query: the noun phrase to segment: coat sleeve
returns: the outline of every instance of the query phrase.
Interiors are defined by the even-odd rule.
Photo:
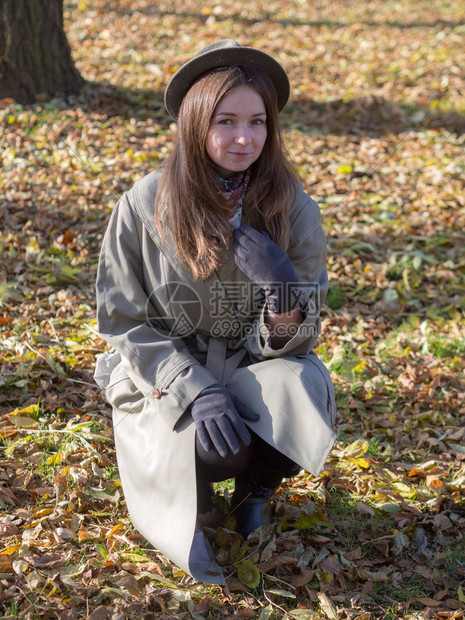
[[[265,306],[261,312],[260,317],[255,321],[253,333],[249,337],[247,346],[251,352],[263,358],[279,357],[289,355],[306,355],[311,351],[321,330],[320,309],[327,295],[328,289],[328,278],[326,264],[326,243],[325,236],[320,223],[320,211],[317,203],[302,191],[299,198],[291,214],[291,234],[288,252],[298,276],[302,288],[296,287],[296,294],[301,294],[301,299],[305,301],[304,320],[299,326],[295,335],[280,349],[272,349],[270,342],[270,334],[265,321]]]
[[[156,245],[151,244],[154,256],[143,256],[141,240],[144,233],[143,223],[131,207],[131,191],[121,198],[114,210],[104,237],[100,255],[96,285],[98,329],[103,338],[119,352],[128,377],[145,398],[151,399],[165,421],[173,429],[186,409],[204,388],[216,382],[214,378],[190,353],[182,339],[170,337],[168,331],[158,327],[154,330],[153,321],[157,321],[157,313],[144,287],[143,260],[158,260]],[[160,316],[160,325],[164,324]]]

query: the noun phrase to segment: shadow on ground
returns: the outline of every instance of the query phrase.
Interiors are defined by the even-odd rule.
[[[416,103],[397,101],[389,102],[380,97],[368,96],[345,101],[341,99],[324,102],[303,98],[290,102],[281,115],[282,122],[284,129],[296,129],[307,134],[368,136],[379,137],[384,135],[401,134],[417,128],[438,130],[460,135],[465,134],[465,115],[453,110],[445,112],[433,109],[421,102]],[[80,107],[89,114],[96,113],[110,117],[119,116],[143,120],[149,118],[155,119],[163,129],[167,129],[173,121],[165,110],[162,91],[149,89],[133,89],[105,82],[86,82],[79,95],[64,100],[65,107]]]
[[[403,29],[430,28],[453,28],[465,25],[465,20],[436,19],[429,21],[417,21],[405,22],[397,20],[386,20],[354,19],[354,21],[320,20],[312,20],[295,18],[277,17],[270,11],[263,10],[251,18],[236,12],[214,14],[215,21],[222,22],[231,20],[238,23],[249,25],[265,21],[274,24],[280,24],[286,26],[308,26],[318,28],[343,29],[356,25],[374,27],[387,27]],[[154,3],[142,8],[138,7],[134,9],[118,6],[117,4],[108,2],[101,10],[105,12],[112,12],[122,15],[130,15],[134,12],[161,17],[173,15],[185,19],[198,21],[204,23],[212,16],[208,13],[201,13],[190,11],[173,9],[169,10],[160,10]]]

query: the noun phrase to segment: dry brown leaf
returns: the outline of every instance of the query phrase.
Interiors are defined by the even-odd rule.
[[[113,575],[107,578],[112,584],[118,587],[126,589],[131,595],[137,596],[140,592],[139,588],[138,583],[134,576],[129,573],[125,571],[120,571],[117,575]]]
[[[35,568],[43,569],[55,567],[60,566],[64,564],[67,558],[67,553],[47,553],[42,555],[36,556],[27,555],[23,556],[23,559],[30,564]]]
[[[0,537],[8,537],[16,535],[18,535],[20,531],[18,527],[14,524],[10,523],[8,524],[0,524]]]
[[[317,570],[303,569],[301,574],[294,577],[292,584],[296,589],[310,582],[314,579]]]
[[[356,501],[356,506],[359,513],[363,515],[367,515],[371,517],[374,517],[376,513],[372,507],[362,502],[358,501],[357,503]]]
[[[371,596],[373,594],[374,590],[374,582],[372,581],[368,581],[364,583],[362,587],[362,592]]]
[[[384,557],[388,557],[389,555],[389,542],[386,540],[378,540],[380,541],[375,541],[374,540],[373,545]]]
[[[430,607],[439,607],[441,604],[441,602],[431,598],[417,598],[416,600],[419,602],[423,605]]]
[[[465,609],[465,603],[464,603],[457,599],[446,599],[444,602],[445,605],[451,609],[455,610],[464,609]]]
[[[146,563],[145,563],[140,566],[140,569],[146,572],[157,574],[160,576],[164,576],[163,572],[159,564],[155,562],[151,561]]]
[[[87,618],[87,620],[109,620],[111,617],[111,611],[109,608],[102,606],[98,606]]]
[[[298,562],[299,559],[282,555],[280,556],[276,556],[265,562],[260,563],[257,567],[260,571],[260,572],[264,573],[268,572],[276,567],[288,564],[293,564]]]
[[[208,596],[204,596],[197,604],[195,609],[198,614],[206,613],[209,611],[212,604],[212,599]]]
[[[319,561],[318,567],[322,570],[326,571],[334,575],[339,575],[342,571],[342,567],[336,555],[329,555],[320,562]]]
[[[242,609],[238,612],[238,616],[241,618],[250,619],[256,618],[257,614],[251,607],[247,607],[247,608]]]
[[[363,554],[363,551],[361,546],[357,547],[344,553],[344,556],[350,561],[361,559]]]
[[[13,559],[7,554],[4,553],[0,554],[0,572],[9,573],[9,572],[13,572]]]

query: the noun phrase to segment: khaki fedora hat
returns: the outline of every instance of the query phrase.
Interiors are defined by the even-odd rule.
[[[258,69],[269,76],[275,87],[277,94],[278,111],[282,110],[289,99],[290,89],[289,79],[283,67],[269,55],[257,49],[242,46],[232,39],[223,39],[207,45],[190,60],[180,67],[170,80],[166,88],[164,98],[166,107],[170,115],[176,120],[182,101],[187,92],[194,82],[202,75],[208,72],[221,67],[242,66],[250,66]]]

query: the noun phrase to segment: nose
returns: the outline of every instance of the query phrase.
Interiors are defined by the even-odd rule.
[[[240,144],[241,145],[246,145],[250,143],[251,141],[251,131],[247,124],[242,125],[238,126],[238,130],[235,139],[236,143]]]

